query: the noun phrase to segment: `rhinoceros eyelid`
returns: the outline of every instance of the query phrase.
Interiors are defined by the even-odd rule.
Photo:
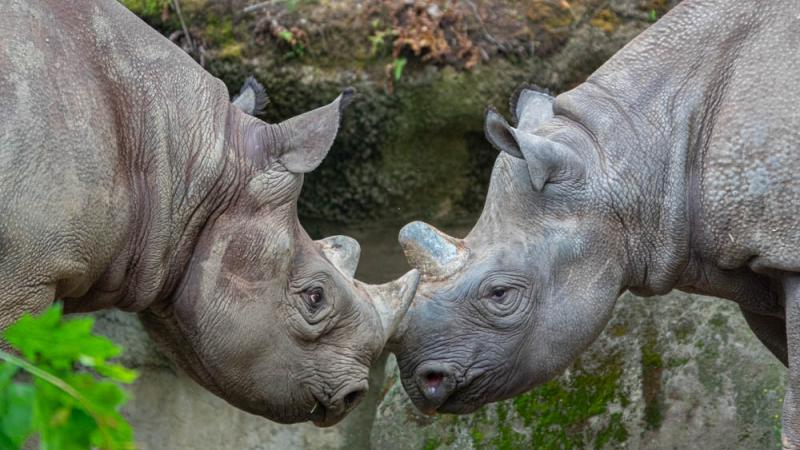
[[[495,289],[502,288],[509,290],[525,290],[528,285],[528,281],[524,276],[506,273],[487,277],[481,282],[479,289],[479,295],[482,297],[490,296]]]
[[[307,291],[316,287],[323,288],[329,284],[330,276],[324,272],[316,272],[309,275],[299,274],[292,279],[291,288],[292,293],[297,294]]]

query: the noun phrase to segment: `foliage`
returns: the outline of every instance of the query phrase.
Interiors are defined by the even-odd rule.
[[[399,81],[402,76],[403,70],[407,62],[406,58],[399,57],[395,59],[392,64],[393,68],[393,77],[395,81]]]
[[[424,449],[449,448],[459,448],[468,442],[476,449],[512,450],[521,449],[584,449],[623,448],[630,437],[622,414],[631,402],[622,381],[621,355],[615,352],[606,357],[600,366],[583,367],[580,360],[565,375],[535,388],[510,400],[484,406],[471,415],[437,419],[444,433],[433,431],[425,434]],[[467,430],[467,436],[461,437],[462,430]]]
[[[161,15],[168,6],[170,0],[121,0],[126,7],[139,16],[154,16]]]
[[[428,62],[440,65],[453,65],[469,69],[475,66],[481,59],[481,51],[472,38],[476,26],[471,19],[475,17],[480,20],[480,11],[471,11],[469,2],[459,2],[440,6],[439,2],[400,2],[384,0],[383,5],[392,21],[391,35],[392,39],[392,55],[396,62],[403,55],[412,55],[419,58],[422,62]]]
[[[289,30],[282,28],[277,28],[275,34],[280,40],[289,45],[290,49],[290,52],[283,55],[288,58],[302,58],[305,53],[305,46],[303,42],[306,36],[298,27],[293,27]]]
[[[19,357],[0,351],[0,429],[0,448],[9,449],[19,448],[33,436],[37,435],[42,449],[66,450],[94,448],[109,449],[128,449],[134,447],[132,428],[118,411],[127,400],[126,392],[116,383],[132,383],[136,377],[135,372],[108,360],[119,355],[122,350],[107,338],[92,334],[94,319],[87,317],[62,321],[62,307],[56,304],[37,317],[26,314],[4,332],[4,339],[19,353]]]

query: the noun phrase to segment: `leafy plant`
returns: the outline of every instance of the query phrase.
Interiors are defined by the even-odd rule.
[[[0,449],[18,449],[33,436],[37,434],[42,449],[65,450],[96,448],[107,449],[133,449],[134,445],[132,428],[119,412],[120,407],[128,400],[127,393],[116,383],[132,383],[136,377],[136,372],[107,360],[121,354],[121,348],[105,337],[92,334],[94,319],[88,317],[62,320],[62,307],[56,304],[37,317],[26,314],[4,332],[5,341],[20,353],[19,357],[0,350]]]
[[[368,37],[370,44],[370,55],[373,57],[377,56],[380,52],[387,48],[386,39],[395,35],[394,31],[390,29],[384,30],[375,30],[373,34]]]
[[[407,59],[403,57],[399,57],[394,60],[392,64],[393,70],[393,76],[395,81],[399,81],[402,76],[403,71],[405,66],[407,62]]]
[[[305,55],[305,47],[295,34],[293,31],[283,29],[277,32],[276,35],[277,37],[288,44],[291,48],[291,52],[284,56],[288,57],[301,58]]]

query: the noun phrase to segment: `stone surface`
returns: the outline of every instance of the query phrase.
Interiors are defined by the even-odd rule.
[[[467,71],[447,65],[427,65],[411,56],[401,79],[388,88],[385,67],[392,55],[370,55],[370,39],[377,32],[371,21],[350,21],[368,8],[352,8],[350,1],[290,2],[300,6],[297,12],[240,13],[244,5],[262,2],[239,0],[182,0],[188,26],[209,52],[207,68],[235,91],[251,72],[266,86],[271,99],[265,119],[278,120],[331,101],[342,86],[353,85],[360,92],[346,114],[338,140],[323,165],[307,177],[301,200],[304,226],[313,237],[344,233],[359,239],[363,254],[358,277],[370,282],[386,282],[407,270],[395,236],[407,218],[439,223],[463,216],[472,224],[474,212],[480,210],[496,152],[483,139],[483,109],[489,103],[504,109],[509,96],[520,83],[532,82],[558,92],[574,86],[677,1],[665,0],[476,1],[491,11],[496,3],[520,8],[517,21],[526,23],[525,46],[511,38],[512,48]],[[98,327],[127,348],[122,362],[139,369],[142,376],[132,388],[133,399],[125,409],[142,449],[330,449],[539,448],[756,449],[778,447],[784,369],[748,330],[735,305],[724,301],[675,293],[661,298],[641,299],[626,295],[618,302],[614,318],[598,341],[562,377],[515,399],[485,407],[474,415],[425,417],[414,410],[401,389],[391,357],[384,377],[381,368],[374,373],[369,397],[345,422],[326,430],[307,425],[279,425],[239,411],[190,382],[155,350],[133,314],[101,312]],[[310,23],[306,54],[257,33],[273,18],[288,27]],[[164,16],[164,0],[123,0],[167,36],[181,28],[174,14]],[[389,216],[395,223],[361,230],[352,228],[353,221]],[[309,223],[308,217],[347,221],[348,227]],[[504,26],[491,16],[486,19],[491,34]],[[270,2],[270,8],[284,8],[289,2]],[[335,11],[315,13],[331,4]]]
[[[203,389],[171,364],[161,355],[150,340],[135,315],[116,311],[104,311],[97,314],[96,330],[125,347],[125,352],[120,359],[122,363],[139,371],[140,377],[129,390],[133,397],[122,412],[132,423],[139,448],[145,450],[217,449],[232,448],[245,450],[302,448],[331,449],[343,448],[346,438],[339,428],[319,429],[310,424],[290,425],[280,425],[238,410]]]
[[[423,449],[446,449],[493,448],[503,449],[628,448],[666,449],[691,448],[718,449],[779,448],[780,415],[785,369],[756,339],[747,327],[736,306],[725,301],[675,292],[665,297],[644,299],[625,294],[617,304],[614,317],[602,335],[580,359],[559,378],[514,399],[487,406],[470,416],[457,417],[451,416],[423,417],[414,411],[396,379],[390,381],[391,388],[378,409],[372,437],[372,448]]]
[[[198,387],[156,352],[134,315],[114,311],[99,313],[98,330],[127,347],[123,362],[140,370],[141,376],[131,390],[133,398],[124,411],[132,423],[142,449],[399,449],[454,449],[487,448],[507,449],[620,448],[672,449],[677,448],[730,449],[777,448],[784,377],[784,367],[764,349],[748,329],[734,304],[725,301],[677,293],[646,300],[625,294],[617,304],[614,318],[596,343],[560,378],[512,400],[486,406],[471,416],[422,416],[408,401],[398,381],[392,357],[387,365],[387,378],[379,370],[372,376],[370,397],[345,422],[326,430],[307,425],[281,425],[241,412]]]
[[[247,75],[253,74],[266,87],[270,100],[263,118],[275,122],[331,101],[344,86],[354,86],[358,93],[345,115],[338,138],[324,163],[307,178],[299,204],[301,216],[352,222],[376,218],[453,219],[480,211],[496,151],[483,138],[483,112],[490,103],[505,113],[509,97],[520,84],[533,83],[559,93],[574,86],[678,1],[674,0],[530,0],[485,0],[468,2],[367,0],[354,3],[350,0],[255,2],[251,0],[182,0],[186,25],[204,50],[202,59],[208,71],[224,80],[234,95]],[[180,34],[182,27],[166,0],[120,0],[166,36]],[[441,58],[425,53],[415,54],[413,50],[443,36],[449,41]],[[390,69],[399,57],[407,61],[398,80]],[[463,61],[478,50],[480,62],[468,69]],[[442,23],[431,19],[441,13],[449,14]],[[242,12],[254,2],[262,6],[251,12]],[[407,21],[413,8],[420,23]],[[455,32],[468,44],[454,41]],[[199,60],[198,51],[189,51]]]

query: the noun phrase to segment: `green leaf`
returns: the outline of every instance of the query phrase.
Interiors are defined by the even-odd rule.
[[[38,433],[41,448],[63,450],[94,448],[109,449],[132,449],[134,445],[132,428],[118,410],[128,400],[128,394],[114,382],[131,383],[136,377],[136,372],[107,360],[120,354],[121,349],[107,338],[91,334],[94,320],[88,317],[63,320],[61,306],[56,305],[38,316],[25,315],[3,333],[8,343],[19,351],[21,358],[0,351],[0,403],[0,448],[18,448],[34,433]],[[34,376],[32,383],[17,382],[13,377],[20,367]],[[79,367],[92,368],[101,379]]]
[[[648,16],[648,20],[651,22],[653,22],[657,21],[657,13],[655,9],[651,9]]]
[[[278,32],[278,37],[282,39],[287,42],[291,42],[294,38],[293,34],[289,31],[283,30],[285,31],[282,31]]]
[[[393,73],[395,81],[399,81],[402,75],[405,66],[407,62],[406,58],[396,58],[393,63]]]
[[[33,425],[32,418],[33,414],[34,392],[31,386],[24,384],[14,384],[13,383],[5,386],[0,392],[0,436],[0,444],[4,442],[10,442],[14,444],[10,448],[19,448],[27,439],[33,431]],[[6,371],[6,367],[11,365],[5,364],[2,371]],[[6,445],[0,445],[1,448],[8,448]]]
[[[138,376],[137,371],[125,367],[121,365],[113,364],[105,364],[96,367],[97,372],[104,376],[119,382],[129,384],[135,381]]]
[[[8,363],[2,363],[0,366],[0,390],[4,390],[12,380],[15,375],[19,369],[18,367]]]

